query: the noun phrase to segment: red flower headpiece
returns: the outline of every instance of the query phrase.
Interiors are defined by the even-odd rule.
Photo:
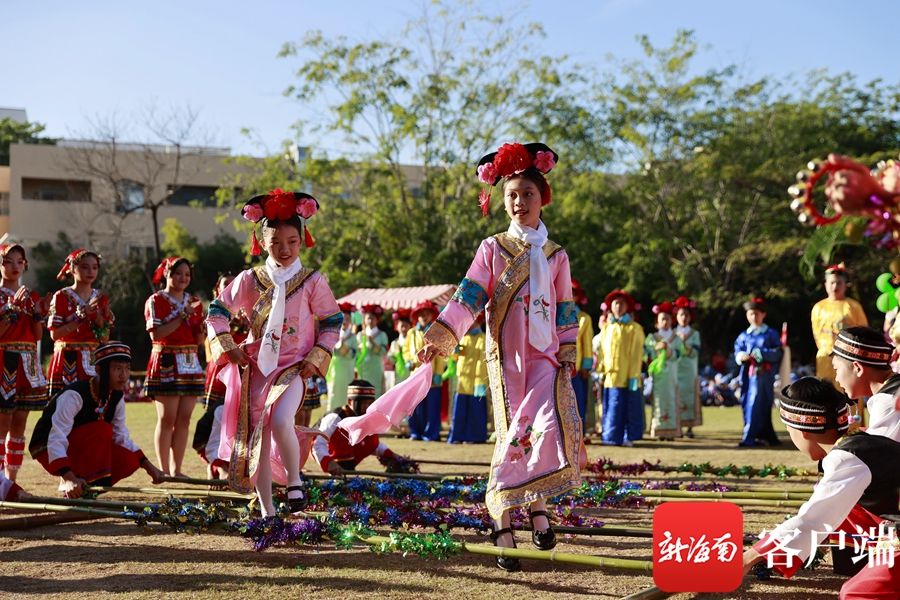
[[[675,299],[674,303],[673,303],[676,309],[684,308],[692,311],[697,308],[697,303],[693,300],[683,295],[681,295]]]
[[[79,248],[72,251],[66,258],[63,265],[58,273],[56,277],[59,281],[65,279],[65,277],[73,272],[75,267],[85,255],[92,255],[96,257],[99,264],[102,259],[101,255],[97,253],[83,248]]]
[[[408,308],[398,308],[392,315],[392,319],[395,323],[401,320],[404,320],[411,323],[411,310]]]
[[[348,302],[344,302],[339,304],[339,309],[340,309],[342,313],[350,313],[354,312],[354,305]]]
[[[624,290],[620,289],[617,289],[610,292],[605,298],[603,304],[610,309],[614,300],[618,298],[622,298],[626,302],[627,312],[632,313],[639,309],[639,305],[635,301],[633,297]]]
[[[840,263],[828,266],[825,270],[825,275],[840,275],[849,278],[849,274],[846,268],[845,263],[842,262]]]
[[[430,300],[425,300],[414,307],[411,312],[411,318],[413,322],[417,322],[421,313],[431,311],[435,317],[439,312],[438,306]]]
[[[522,173],[530,169],[534,169],[544,175],[550,172],[555,166],[559,158],[555,152],[543,143],[531,143],[527,144],[513,143],[508,143],[502,145],[497,151],[486,155],[479,160],[476,171],[479,181],[488,185],[488,191],[482,190],[479,196],[479,201],[484,217],[489,213],[490,207],[491,188],[497,184],[501,179]],[[547,205],[553,200],[549,184],[545,183],[542,190],[542,205]]]
[[[184,260],[190,267],[190,262],[181,257],[175,256],[171,256],[164,259],[161,262],[155,270],[152,277],[152,283],[157,286],[161,285],[164,280],[169,274],[177,262]]]
[[[384,309],[380,305],[374,304],[365,304],[360,309],[361,314],[372,314],[380,319],[384,312]]]
[[[577,280],[573,278],[572,283],[573,298],[576,304],[580,306],[586,306],[588,303],[588,299],[583,289],[580,284]]]
[[[310,248],[315,245],[315,240],[309,231],[306,221],[318,212],[319,202],[312,196],[302,192],[290,192],[277,188],[268,193],[256,196],[247,201],[242,209],[242,216],[247,220],[255,224],[261,222],[264,217],[267,222],[278,221],[287,221],[296,215],[300,217],[303,227],[305,247]],[[262,253],[256,233],[256,227],[253,228],[251,243],[251,254],[256,257]]]
[[[652,309],[653,314],[658,314],[662,313],[672,316],[675,308],[672,302],[664,301],[660,303],[653,306]]]

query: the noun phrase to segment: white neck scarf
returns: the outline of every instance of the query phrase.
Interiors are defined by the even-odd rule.
[[[286,301],[286,291],[285,284],[301,270],[302,266],[299,257],[287,267],[280,267],[270,255],[265,262],[265,269],[273,283],[275,288],[269,316],[265,327],[257,363],[259,369],[262,374],[267,376],[277,367],[279,356]]]
[[[680,335],[684,334],[685,335],[689,335],[692,333],[692,329],[690,325],[686,326],[677,326],[675,329],[676,333]]]
[[[367,327],[365,331],[366,336],[372,337],[377,335],[380,331],[380,330],[377,326],[375,327]]]
[[[530,306],[528,306],[529,344],[539,351],[545,350],[552,343],[552,325],[550,321],[550,276],[549,263],[544,253],[543,248],[548,238],[548,233],[544,224],[540,221],[536,230],[526,226],[521,226],[512,221],[507,233],[513,237],[530,245],[529,279],[530,289]]]

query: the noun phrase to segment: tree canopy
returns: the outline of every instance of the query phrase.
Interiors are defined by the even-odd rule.
[[[736,66],[703,71],[696,66],[700,48],[694,32],[681,31],[664,47],[640,36],[642,59],[585,65],[547,50],[540,25],[524,23],[514,17],[473,15],[470,4],[437,3],[407,25],[406,35],[356,42],[309,31],[300,41],[284,44],[280,56],[297,64],[295,80],[284,93],[298,102],[297,132],[313,150],[297,165],[286,155],[270,156],[254,174],[236,177],[223,199],[239,188],[245,197],[277,187],[312,190],[323,206],[310,226],[319,243],[304,260],[323,269],[338,295],[357,287],[412,285],[459,281],[481,239],[508,226],[497,190],[492,214],[485,220],[480,216],[474,164],[481,155],[510,140],[546,142],[561,155],[559,166],[550,175],[554,201],[543,214],[552,238],[567,247],[574,275],[587,291],[595,317],[605,292],[621,286],[635,293],[645,307],[683,293],[698,299],[705,345],[726,349],[743,322],[740,304],[751,292],[771,299],[770,323],[790,322],[802,354],[812,349],[808,310],[821,295],[821,262],[836,252],[859,274],[858,291],[871,318],[876,315],[868,287],[888,259],[868,247],[850,244],[838,229],[811,241],[811,230],[801,228],[788,208],[786,189],[805,162],[836,150],[870,163],[900,150],[900,88],[896,83],[860,82],[851,75],[814,72],[792,80],[745,80]],[[314,141],[338,140],[348,151],[337,157],[320,150]],[[306,110],[317,102],[328,110]]]

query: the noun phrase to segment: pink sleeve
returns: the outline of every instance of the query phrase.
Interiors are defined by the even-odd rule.
[[[493,289],[494,279],[491,268],[494,247],[490,238],[482,241],[467,272],[450,301],[425,334],[425,340],[435,345],[445,357],[451,353],[468,330],[480,312],[485,309]]]
[[[331,353],[339,338],[341,326],[343,322],[343,314],[340,309],[325,277],[319,274],[311,298],[311,311],[319,321],[319,327],[316,344]]]
[[[324,377],[327,373],[334,347],[339,338],[343,315],[325,278],[321,273],[316,273],[316,278],[310,298],[310,311],[317,318],[319,326],[315,344],[304,360],[315,366],[320,375]]]

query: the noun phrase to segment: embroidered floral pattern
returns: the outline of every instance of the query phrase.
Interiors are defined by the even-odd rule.
[[[542,294],[539,298],[532,300],[531,305],[532,306],[536,307],[536,310],[544,320],[544,321],[549,322],[549,316],[550,316],[548,308],[550,305],[545,299]]]
[[[469,309],[472,314],[476,315],[484,309],[488,301],[488,295],[484,288],[477,283],[465,277],[458,286],[456,291],[451,299],[462,304]]]
[[[537,431],[529,423],[525,429],[523,434],[513,438],[510,442],[510,446],[507,455],[510,462],[516,462],[522,459],[532,451],[533,445],[543,435],[543,431]],[[521,415],[518,420],[519,425],[525,425],[530,419],[527,415]]]

